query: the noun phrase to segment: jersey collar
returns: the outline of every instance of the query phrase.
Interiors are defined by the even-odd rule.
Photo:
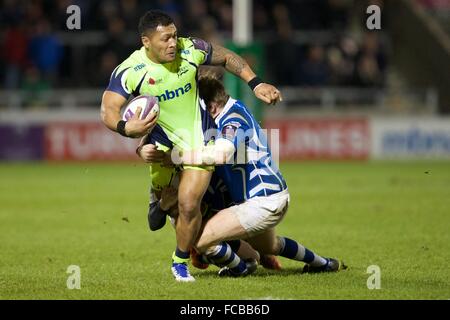
[[[148,64],[153,65],[158,65],[158,64],[149,59],[147,55],[146,56],[146,51],[144,46],[142,46],[140,50],[141,52],[141,54],[143,58]]]
[[[226,103],[223,109],[219,115],[215,118],[215,123],[218,125],[221,119],[229,110],[235,103],[237,100],[234,99],[230,97]]]

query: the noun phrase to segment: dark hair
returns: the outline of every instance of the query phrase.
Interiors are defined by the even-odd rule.
[[[199,95],[204,101],[207,106],[212,102],[216,102],[225,105],[229,97],[225,90],[224,86],[223,86],[222,82],[212,75],[211,74],[207,74],[203,76],[200,76],[198,81]]]
[[[173,19],[167,14],[161,11],[157,10],[150,10],[145,13],[140,19],[138,29],[140,35],[143,35],[147,30],[152,29],[156,29],[159,25],[163,26],[167,26],[174,23]]]

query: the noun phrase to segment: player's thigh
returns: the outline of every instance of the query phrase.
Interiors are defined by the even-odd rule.
[[[281,222],[287,212],[289,200],[289,194],[287,190],[269,196],[257,197],[252,198],[236,206],[234,211],[241,224],[247,232],[249,238],[273,228]]]
[[[234,206],[229,208],[222,210],[216,214],[207,221],[197,242],[197,248],[201,251],[211,246],[227,240],[246,238],[246,231],[241,225],[239,220],[234,213]]]
[[[179,184],[178,195],[179,207],[181,211],[191,211],[200,206],[200,203],[203,196],[207,189],[212,175],[212,171],[204,170],[187,169],[182,171]]]

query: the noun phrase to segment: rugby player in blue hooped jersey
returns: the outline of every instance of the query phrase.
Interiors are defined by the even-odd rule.
[[[234,205],[219,212],[207,221],[201,235],[195,245],[199,252],[204,252],[209,248],[221,242],[234,239],[246,239],[259,253],[280,256],[299,261],[306,262],[302,272],[333,272],[347,268],[342,262],[336,259],[321,257],[294,240],[276,235],[275,227],[283,218],[287,212],[289,201],[289,194],[287,185],[281,173],[272,160],[272,155],[265,136],[257,122],[250,112],[243,103],[232,98],[227,95],[221,82],[213,77],[207,76],[199,79],[199,91],[208,111],[214,119],[217,126],[217,137],[214,145],[210,145],[198,150],[184,152],[172,151],[170,161],[177,164],[188,165],[215,165],[217,175],[224,181],[228,188]]]

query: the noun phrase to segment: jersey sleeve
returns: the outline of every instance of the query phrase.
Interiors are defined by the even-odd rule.
[[[157,124],[147,136],[143,144],[152,144],[158,146],[158,149],[165,151],[166,151],[173,148],[173,144],[170,140],[167,135],[159,124]]]
[[[238,149],[239,145],[244,143],[248,140],[252,138],[253,134],[253,129],[252,131],[250,125],[244,117],[237,113],[232,113],[228,115],[222,120],[219,128],[219,134],[218,139],[225,139],[230,141],[233,143],[236,150]]]
[[[197,38],[188,38],[192,41],[193,45],[193,50],[192,55],[194,62],[198,65],[209,65],[211,61],[212,53],[212,48],[211,44],[201,39]]]
[[[112,72],[109,84],[106,90],[111,91],[117,93],[121,95],[126,99],[128,99],[134,90],[131,79],[130,74],[130,67],[123,67],[120,65]]]

